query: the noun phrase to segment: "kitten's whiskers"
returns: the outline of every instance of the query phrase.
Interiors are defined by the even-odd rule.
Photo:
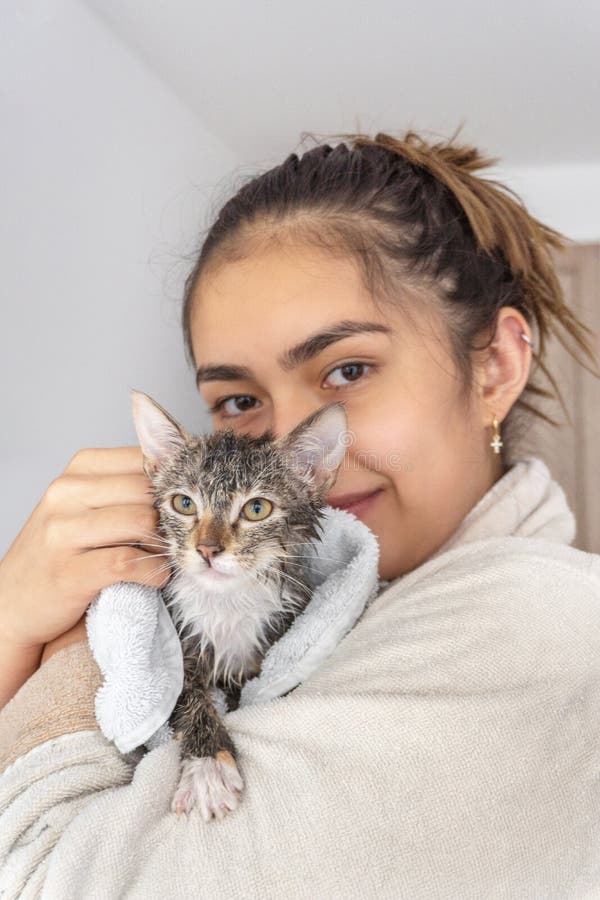
[[[319,553],[315,555],[308,554],[303,555],[286,554],[285,559],[298,559],[311,560],[315,558],[333,560],[337,562],[343,561],[344,557],[326,555]],[[301,564],[295,563],[296,566]]]
[[[172,567],[168,564],[163,563],[157,567],[150,572],[147,576],[147,578],[138,583],[147,584],[147,579],[153,578],[156,575],[171,568]],[[145,556],[129,560],[127,564],[148,558]],[[156,554],[156,556],[164,556],[167,554]]]
[[[158,534],[154,532],[150,532],[142,530],[141,529],[140,534],[143,537],[148,537],[160,544],[165,546],[169,546],[169,542],[165,538]]]
[[[299,586],[302,590],[308,594],[312,594],[312,590],[309,586],[290,575],[291,574],[281,571],[277,574],[281,578],[287,579],[291,582]]]
[[[150,558],[167,557],[169,555],[165,553],[155,553],[151,554],[146,554],[142,556],[136,557],[128,561],[128,563],[132,563],[138,561]]]
[[[149,586],[148,581],[149,579],[154,577],[154,576],[159,574],[163,571],[168,571],[166,570],[170,567],[164,567],[156,570],[152,572],[148,575],[146,579],[144,579],[138,583],[140,583]]]

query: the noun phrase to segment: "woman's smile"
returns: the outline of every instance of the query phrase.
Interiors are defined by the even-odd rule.
[[[355,516],[359,517],[372,507],[373,503],[382,491],[382,487],[377,489],[338,497],[334,497],[328,500],[328,504],[338,509],[343,509],[354,514]]]

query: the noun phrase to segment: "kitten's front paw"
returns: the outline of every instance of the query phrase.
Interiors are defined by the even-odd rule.
[[[183,812],[189,813],[195,806],[199,807],[202,816],[207,823],[214,815],[221,821],[229,810],[234,810],[238,804],[243,782],[233,756],[228,751],[220,750],[215,757],[190,757],[183,760],[181,777],[171,805],[171,810],[179,815]]]

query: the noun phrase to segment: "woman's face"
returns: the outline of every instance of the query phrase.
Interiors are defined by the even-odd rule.
[[[379,578],[391,580],[417,567],[448,539],[470,509],[502,473],[500,458],[489,448],[491,414],[475,399],[467,405],[459,397],[460,385],[439,323],[416,302],[411,308],[412,326],[400,310],[378,313],[352,259],[327,256],[313,248],[276,248],[224,266],[197,285],[191,315],[191,338],[196,366],[237,366],[249,370],[231,379],[222,371],[218,380],[199,380],[199,391],[211,410],[214,430],[229,427],[256,436],[271,428],[278,437],[286,433],[313,411],[334,400],[344,401],[351,443],[327,498],[382,488],[366,510],[356,513],[378,537],[380,548]],[[320,352],[298,355],[292,360],[279,359],[288,350],[341,322],[369,322],[384,329],[357,333],[312,347]]]

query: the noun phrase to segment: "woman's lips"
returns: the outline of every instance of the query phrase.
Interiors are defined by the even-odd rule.
[[[344,495],[337,498],[335,497],[328,501],[329,505],[335,508],[345,510],[356,514],[365,510],[383,489],[379,488],[374,491]]]

